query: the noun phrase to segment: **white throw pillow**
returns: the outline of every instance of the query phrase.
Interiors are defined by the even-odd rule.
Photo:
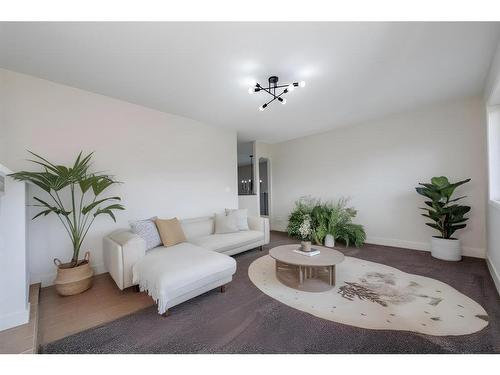
[[[224,213],[215,213],[215,233],[219,234],[228,233],[233,233],[239,231],[238,226],[238,219],[236,214],[231,212],[227,215]]]
[[[244,231],[249,230],[248,223],[248,209],[226,209],[226,214],[229,215],[229,213],[235,213],[237,217],[237,222],[238,228],[240,231]]]

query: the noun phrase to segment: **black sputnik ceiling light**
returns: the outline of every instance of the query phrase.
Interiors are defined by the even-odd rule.
[[[278,85],[279,78],[276,76],[272,76],[268,78],[268,86],[264,87],[257,83],[253,86],[249,88],[248,93],[253,94],[259,92],[264,92],[268,94],[273,98],[258,108],[260,111],[264,111],[269,104],[277,100],[282,104],[286,104],[286,99],[282,96],[292,91],[297,87],[305,87],[305,81],[295,82],[287,84]]]

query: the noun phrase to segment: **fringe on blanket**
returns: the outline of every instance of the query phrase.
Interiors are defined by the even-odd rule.
[[[166,312],[168,308],[166,307],[167,303],[167,299],[162,294],[155,285],[151,285],[146,281],[137,276],[135,272],[133,272],[133,283],[139,285],[139,289],[141,292],[145,292],[154,300],[157,305],[159,314],[162,314]]]

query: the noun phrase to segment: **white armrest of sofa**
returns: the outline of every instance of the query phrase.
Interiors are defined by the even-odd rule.
[[[270,242],[270,231],[269,220],[268,218],[256,217],[250,217],[249,215],[248,220],[249,230],[259,231],[264,233],[264,243],[267,244]]]
[[[144,239],[128,230],[118,230],[103,238],[103,253],[104,263],[106,268],[121,290],[134,285],[132,279],[132,266],[141,258],[146,255],[146,244]]]

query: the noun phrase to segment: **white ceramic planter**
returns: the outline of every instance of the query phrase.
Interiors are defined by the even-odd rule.
[[[311,241],[302,241],[301,244],[301,250],[305,252],[310,252],[311,250]]]
[[[327,234],[324,241],[324,246],[332,248],[335,246],[335,241],[333,235],[329,234]]]
[[[432,237],[431,240],[431,255],[438,259],[449,261],[460,261],[462,256],[461,249],[461,245],[460,240],[456,239],[447,239]]]

